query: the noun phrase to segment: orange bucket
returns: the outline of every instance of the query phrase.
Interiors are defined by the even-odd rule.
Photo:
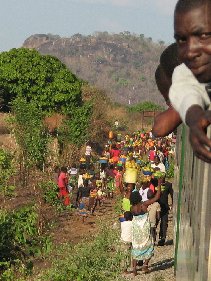
[[[113,131],[109,131],[109,139],[113,139]]]

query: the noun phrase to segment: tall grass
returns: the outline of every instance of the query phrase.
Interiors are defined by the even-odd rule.
[[[118,230],[111,227],[103,223],[99,232],[96,237],[90,237],[85,240],[74,246],[67,244],[63,245],[56,254],[54,259],[52,268],[47,271],[41,275],[37,281],[97,281],[101,281],[120,280],[119,277],[121,270],[121,262],[123,258],[123,254],[120,249],[119,244],[119,237]]]

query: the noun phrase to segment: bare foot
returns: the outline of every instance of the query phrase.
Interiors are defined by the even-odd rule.
[[[144,265],[142,269],[142,270],[145,274],[149,273],[148,265]]]
[[[133,269],[133,275],[136,276],[137,276],[137,270],[135,269]]]

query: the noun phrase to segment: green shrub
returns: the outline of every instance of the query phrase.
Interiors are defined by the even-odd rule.
[[[121,263],[123,256],[123,254],[118,246],[119,237],[114,229],[107,225],[102,225],[101,229],[99,233],[95,238],[91,237],[89,239],[85,240],[74,246],[66,244],[57,252],[55,260],[54,260],[52,269],[49,270],[40,277],[39,281],[53,281],[51,280],[58,281],[97,281],[95,280],[102,281],[117,280],[118,277],[121,271]]]
[[[128,107],[129,112],[136,112],[153,111],[158,111],[163,110],[163,106],[162,108],[161,106],[150,101],[145,101],[145,102],[134,105],[135,106]]]
[[[40,184],[41,189],[43,190],[43,198],[45,202],[51,205],[55,206],[61,201],[58,198],[58,188],[57,184],[51,181],[47,181],[49,182],[44,182]]]
[[[0,192],[5,196],[12,196],[14,193],[15,187],[8,184],[9,179],[12,175],[14,171],[13,169],[13,165],[12,160],[13,162],[13,157],[10,152],[7,151],[3,149],[0,149],[0,175],[1,173],[0,182]]]
[[[34,256],[41,256],[50,251],[51,243],[50,238],[39,235],[38,222],[38,215],[37,210],[35,206],[25,206],[18,209],[13,210],[12,212],[0,211],[0,273],[1,271],[0,279],[1,281],[6,280],[18,280],[13,276],[19,274],[27,274],[31,273],[33,268],[33,264],[31,260]]]
[[[166,177],[169,178],[174,178],[174,163],[172,162],[170,162],[169,168],[166,173]]]

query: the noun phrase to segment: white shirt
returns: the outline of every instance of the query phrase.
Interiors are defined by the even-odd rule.
[[[100,179],[105,179],[106,177],[105,171],[103,170],[104,171],[100,171]]]
[[[78,173],[77,168],[69,168],[71,169],[67,172],[71,175],[77,175],[77,171]]]
[[[87,145],[86,148],[85,154],[86,156],[90,156],[92,151],[92,150],[91,146]]]
[[[181,64],[175,68],[173,73],[172,80],[172,84],[169,91],[169,97],[171,102],[173,106],[178,112],[180,116],[185,124],[185,119],[187,110],[193,105],[200,105],[203,109],[207,108],[210,104],[210,100],[205,88],[205,84],[199,83],[189,68],[185,64]]]
[[[166,171],[165,165],[164,164],[160,162],[157,166],[155,163],[151,164],[151,166],[154,170],[154,168],[159,168],[161,172],[165,173]]]
[[[142,202],[144,202],[148,200],[147,193],[149,189],[150,188],[142,189],[144,188],[140,188],[139,192],[142,197]]]
[[[83,179],[82,175],[79,175],[78,180],[78,188],[81,186],[83,186]]]
[[[121,240],[124,242],[132,242],[132,221],[125,221],[121,222]]]

